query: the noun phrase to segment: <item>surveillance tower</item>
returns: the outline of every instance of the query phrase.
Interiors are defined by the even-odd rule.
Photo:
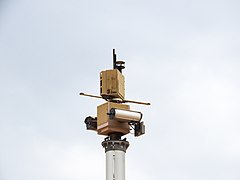
[[[129,146],[129,142],[125,139],[127,138],[122,139],[123,136],[129,134],[132,129],[135,136],[139,136],[145,134],[145,126],[142,120],[143,115],[141,112],[130,110],[130,106],[125,103],[133,103],[146,105],[150,105],[150,103],[128,100],[125,99],[125,79],[122,71],[125,67],[125,62],[118,60],[113,48],[113,69],[102,71],[100,73],[100,96],[93,95],[82,93],[80,95],[96,98],[101,98],[107,101],[97,107],[97,117],[88,116],[85,120],[86,129],[96,131],[98,135],[102,135],[107,136],[102,143],[103,148],[105,149],[106,157],[106,180],[125,180],[125,155],[126,151]]]

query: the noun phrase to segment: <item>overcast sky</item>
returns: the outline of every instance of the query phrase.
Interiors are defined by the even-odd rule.
[[[105,138],[85,129],[84,120],[87,115],[96,115],[96,107],[105,101],[78,96],[81,91],[99,95],[99,71],[112,68],[112,49],[115,48],[119,58],[126,61],[125,77],[126,81],[126,98],[152,102],[151,108],[138,105],[131,105],[132,109],[142,111],[146,128],[146,135],[136,138],[127,134],[130,145],[126,155],[126,180],[240,180],[240,37],[240,0],[203,0],[199,1],[189,0],[120,0],[116,1],[110,0],[0,0],[0,173],[0,180],[105,180],[105,154],[100,142]]]

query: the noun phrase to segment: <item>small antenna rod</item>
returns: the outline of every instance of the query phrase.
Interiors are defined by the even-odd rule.
[[[118,68],[116,66],[117,57],[115,51],[115,49],[113,49],[113,69],[114,69]]]

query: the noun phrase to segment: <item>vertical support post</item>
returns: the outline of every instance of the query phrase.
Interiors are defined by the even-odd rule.
[[[126,151],[129,146],[129,142],[125,140],[110,140],[108,139],[102,142],[102,146],[105,148],[106,158],[106,180],[125,180],[125,155]]]

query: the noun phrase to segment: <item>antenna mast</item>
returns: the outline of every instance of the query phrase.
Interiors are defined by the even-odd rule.
[[[100,72],[100,96],[93,95],[82,93],[80,95],[96,98],[101,98],[107,101],[97,107],[97,117],[93,117],[89,116],[85,118],[86,129],[96,131],[98,135],[102,135],[107,136],[102,143],[103,148],[105,149],[106,157],[106,180],[125,180],[125,154],[129,146],[129,142],[124,138],[122,139],[123,136],[129,134],[132,129],[135,136],[139,136],[145,134],[145,126],[142,120],[143,115],[141,112],[130,110],[130,106],[124,103],[135,103],[145,105],[150,105],[150,103],[128,100],[125,99],[125,79],[122,71],[125,67],[125,62],[123,61],[117,60],[117,56],[113,48],[113,69]]]

